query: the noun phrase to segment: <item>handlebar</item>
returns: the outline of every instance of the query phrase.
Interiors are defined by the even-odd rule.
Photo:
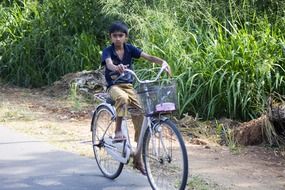
[[[129,69],[125,69],[124,72],[128,72],[134,76],[139,83],[143,84],[156,82],[159,78],[164,70],[165,70],[167,66],[163,65],[162,66],[160,70],[155,78],[156,79],[150,80],[140,80],[134,71]],[[125,75],[125,73],[122,73],[117,79],[117,80]]]

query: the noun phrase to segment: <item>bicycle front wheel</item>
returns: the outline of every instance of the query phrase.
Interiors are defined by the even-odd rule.
[[[110,137],[114,134],[115,128],[115,117],[113,113],[108,106],[100,106],[96,111],[93,119],[92,126],[92,138],[94,155],[99,168],[105,177],[112,179],[114,179],[119,176],[122,170],[124,165],[118,161],[115,160],[106,150],[106,146],[108,146],[107,142],[105,142],[106,137]]]
[[[143,158],[145,165],[147,173],[148,179],[153,189],[160,190],[184,190],[186,186],[187,182],[188,174],[188,158],[186,148],[182,137],[176,126],[172,121],[168,120],[159,120],[152,125],[146,132],[144,137],[143,154]]]

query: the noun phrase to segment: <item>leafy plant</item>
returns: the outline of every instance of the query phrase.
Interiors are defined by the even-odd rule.
[[[273,92],[285,94],[284,73],[285,53],[284,49],[285,39],[284,33],[285,27],[285,2],[281,1],[257,0],[250,1],[222,0],[207,1],[203,0],[194,1],[182,0],[173,1],[165,0],[154,1],[150,0],[141,1],[105,0],[79,2],[74,0],[53,0],[41,2],[28,0],[21,3],[0,4],[0,75],[4,80],[23,86],[37,87],[51,83],[67,73],[85,69],[96,69],[100,67],[100,52],[109,42],[107,28],[110,23],[115,20],[123,20],[129,25],[130,31],[129,42],[141,48],[147,53],[161,57],[168,61],[178,82],[179,116],[187,113],[209,119],[223,116],[245,121],[260,116],[264,109],[268,95]],[[145,70],[152,70],[154,66],[137,60],[135,67],[146,79],[154,74],[146,74]]]
[[[69,98],[72,103],[74,109],[76,110],[80,110],[81,106],[80,99],[80,95],[78,93],[78,87],[76,83],[72,83],[70,89],[70,93]]]

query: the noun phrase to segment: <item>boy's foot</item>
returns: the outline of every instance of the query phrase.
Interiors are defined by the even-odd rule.
[[[146,171],[144,166],[142,162],[140,161],[136,161],[136,160],[134,157],[133,164],[133,168],[139,170],[140,171],[142,175],[146,175]]]
[[[126,138],[122,133],[123,132],[116,132],[114,138],[113,137],[113,142],[121,142],[127,139]]]

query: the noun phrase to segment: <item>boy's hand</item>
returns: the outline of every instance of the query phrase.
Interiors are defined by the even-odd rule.
[[[171,69],[166,61],[163,61],[162,66],[163,69],[167,72],[169,76],[172,76],[171,71]]]
[[[120,64],[116,66],[116,72],[119,72],[121,75],[123,73],[126,68],[127,70],[127,65]]]

